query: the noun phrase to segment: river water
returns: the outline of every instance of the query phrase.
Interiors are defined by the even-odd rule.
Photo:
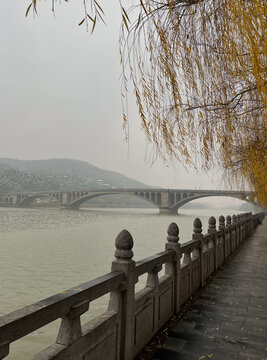
[[[158,210],[148,209],[85,209],[77,211],[54,209],[34,209],[0,208],[0,316],[8,313],[57,293],[61,291],[78,285],[110,271],[111,263],[114,258],[114,242],[117,235],[122,229],[127,229],[132,234],[134,241],[134,260],[139,260],[164,250],[168,225],[173,221],[177,223],[180,229],[180,243],[191,240],[194,218],[199,216],[202,221],[204,234],[206,231],[209,217],[213,215],[218,219],[219,215],[231,215],[235,212],[231,210],[205,210],[180,209],[179,214],[159,215]],[[6,359],[13,360],[29,360],[31,356],[55,341],[60,322],[59,320],[12,344],[10,354]],[[82,323],[103,312],[107,304],[108,297],[106,296],[90,304],[90,311],[82,317]]]

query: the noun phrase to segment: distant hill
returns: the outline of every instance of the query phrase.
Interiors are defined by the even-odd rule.
[[[109,171],[101,169],[86,162],[76,160],[64,159],[38,160],[18,160],[14,159],[0,158],[0,193],[13,192],[25,192],[29,191],[33,192],[44,191],[67,191],[115,188],[148,188],[149,186],[116,172]]]

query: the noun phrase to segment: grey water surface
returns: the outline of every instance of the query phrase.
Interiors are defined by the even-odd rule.
[[[164,250],[168,225],[174,221],[179,225],[181,243],[191,240],[194,220],[198,216],[202,221],[204,234],[206,231],[209,217],[213,215],[218,219],[219,215],[232,215],[235,211],[227,210],[204,210],[180,209],[179,214],[159,215],[158,209],[84,209],[77,211],[54,209],[40,209],[0,208],[0,317],[8,313],[104,274],[110,271],[111,263],[114,258],[115,239],[120,230],[127,229],[132,234],[134,241],[134,260],[139,260]],[[31,359],[34,354],[51,344],[55,341],[60,322],[58,320],[53,323],[37,331],[12,344],[10,354],[6,359],[19,360]],[[83,323],[104,312],[108,301],[108,295],[90,304],[90,311],[81,318]]]

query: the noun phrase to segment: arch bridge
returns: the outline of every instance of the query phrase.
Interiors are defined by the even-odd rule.
[[[217,196],[231,197],[239,199],[258,205],[258,204],[254,199],[253,193],[246,191],[205,190],[173,189],[159,189],[148,188],[144,189],[113,189],[82,191],[43,192],[16,194],[12,193],[6,194],[0,194],[0,205],[6,206],[29,207],[35,199],[46,198],[49,204],[56,204],[69,209],[78,209],[81,204],[93,198],[100,196],[118,194],[122,194],[136,197],[144,200],[159,208],[160,213],[177,213],[179,208],[190,201],[206,197]]]

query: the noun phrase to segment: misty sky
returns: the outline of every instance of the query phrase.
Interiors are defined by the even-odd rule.
[[[78,25],[83,16],[82,0],[78,0],[66,2],[56,3],[56,16],[51,15],[51,0],[39,1],[39,15],[34,17],[31,12],[25,19],[25,12],[30,0],[0,0],[0,100],[1,128],[0,157],[7,157],[25,159],[69,158],[83,160],[102,168],[119,172],[145,183],[164,187],[183,188],[222,189],[224,185],[217,170],[205,175],[198,175],[192,171],[186,172],[180,164],[163,164],[160,158],[152,167],[150,159],[151,148],[147,146],[135,107],[135,99],[130,97],[129,103],[130,123],[130,144],[124,143],[124,133],[122,129],[122,117],[120,88],[121,84],[120,79],[121,70],[119,62],[118,45],[120,18],[119,0],[102,0],[107,26],[99,24],[92,36],[86,32],[86,28]]]

